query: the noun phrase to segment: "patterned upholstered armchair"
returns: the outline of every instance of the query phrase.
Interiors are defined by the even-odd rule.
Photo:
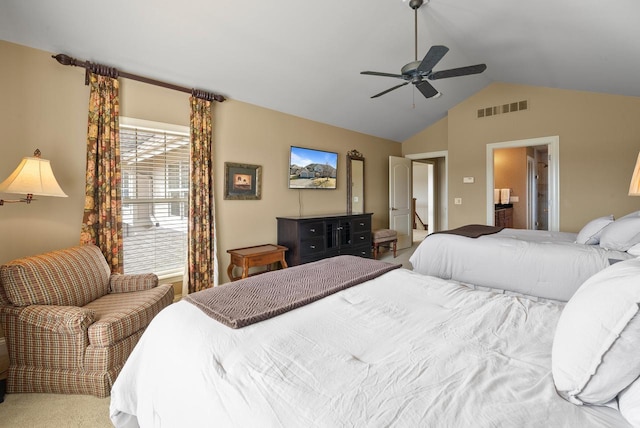
[[[172,285],[159,285],[155,274],[123,275],[111,274],[108,264],[97,246],[86,245],[15,260],[0,267],[0,321],[6,337],[10,363],[7,385],[8,393],[31,392],[86,394],[104,397],[109,395],[111,387],[127,358],[153,317],[173,301],[174,291]]]

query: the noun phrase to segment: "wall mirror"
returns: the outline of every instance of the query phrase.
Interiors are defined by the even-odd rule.
[[[347,211],[349,214],[354,213],[364,213],[365,208],[364,193],[364,158],[361,153],[354,149],[347,153]]]

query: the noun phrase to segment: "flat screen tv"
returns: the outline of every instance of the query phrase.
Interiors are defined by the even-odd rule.
[[[337,165],[338,157],[337,153],[314,149],[291,146],[290,150],[289,185],[289,189],[336,189]]]

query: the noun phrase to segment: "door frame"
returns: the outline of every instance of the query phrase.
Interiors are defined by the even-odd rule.
[[[412,160],[424,160],[429,159],[444,158],[445,169],[444,173],[445,181],[443,184],[443,190],[444,194],[439,196],[437,201],[439,214],[437,214],[440,230],[448,230],[448,150],[443,151],[426,152],[413,154],[408,154],[403,156]]]
[[[527,155],[527,187],[526,185],[527,193],[527,220],[526,224],[528,229],[536,229],[538,225],[537,197],[538,189],[537,180],[536,158]]]
[[[494,197],[494,163],[493,156],[496,149],[512,148],[534,146],[548,146],[548,170],[549,178],[548,182],[549,214],[549,231],[560,231],[560,207],[559,198],[560,193],[559,172],[560,168],[559,151],[559,136],[548,136],[543,137],[494,143],[490,143],[486,145],[486,198],[487,220],[487,225],[494,225],[495,218]]]

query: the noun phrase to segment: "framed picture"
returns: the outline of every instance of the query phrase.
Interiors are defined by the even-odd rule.
[[[225,162],[225,175],[224,200],[257,200],[261,199],[261,173],[262,167],[258,165],[254,165]]]

